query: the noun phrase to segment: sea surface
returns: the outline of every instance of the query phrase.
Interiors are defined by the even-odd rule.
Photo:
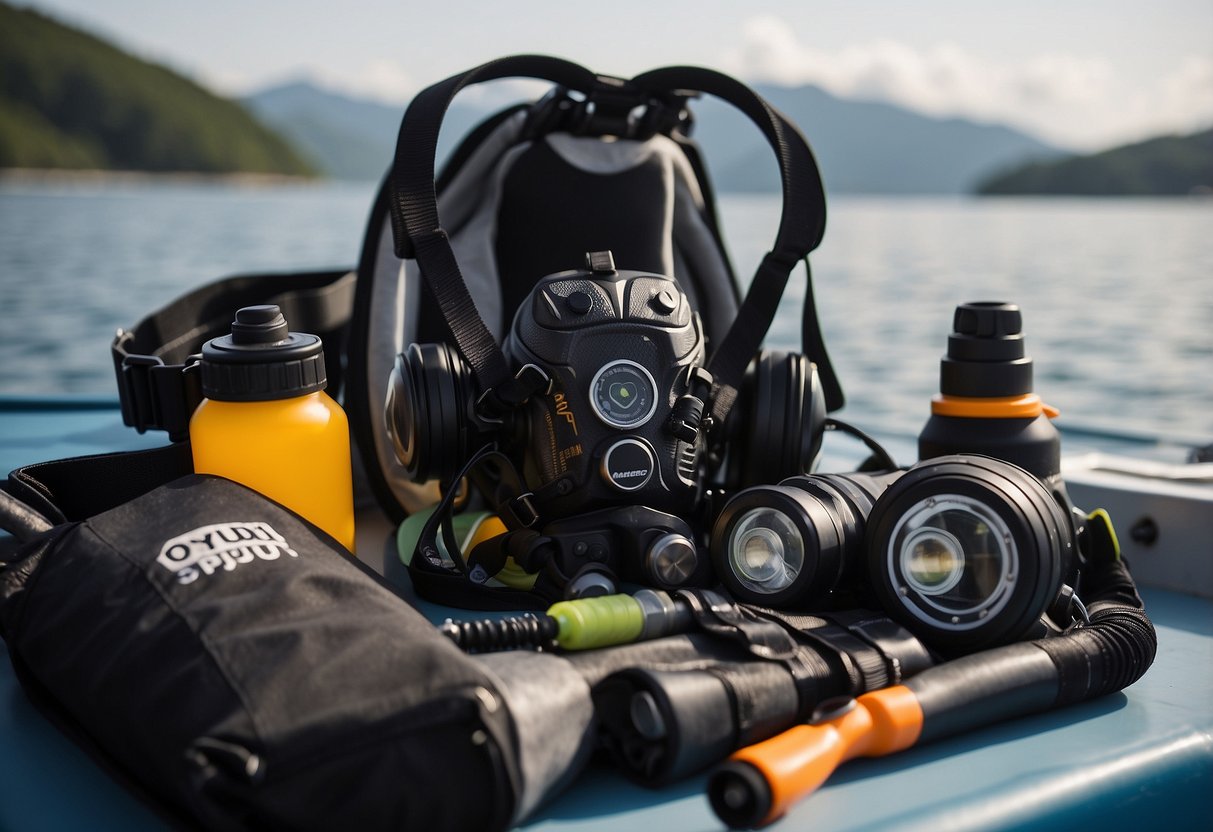
[[[1062,411],[1063,423],[1097,429],[1213,439],[1213,200],[901,198],[840,196],[830,199],[826,241],[812,257],[815,293],[828,348],[849,398],[843,417],[873,430],[913,435],[927,417],[956,303],[976,300],[1007,300],[1022,307],[1027,347],[1035,362],[1037,392]],[[70,393],[117,395],[108,350],[114,332],[203,282],[236,273],[354,266],[375,187],[369,183],[251,185],[172,181],[21,182],[0,180],[0,395]],[[771,196],[723,196],[719,209],[735,268],[745,282],[774,237],[780,202]],[[772,347],[797,348],[805,273],[797,269],[767,342]]]

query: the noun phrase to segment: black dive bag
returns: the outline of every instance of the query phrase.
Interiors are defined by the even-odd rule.
[[[487,671],[441,636],[430,623],[322,532],[293,513],[226,479],[190,474],[84,521],[63,523],[29,542],[0,574],[0,630],[23,686],[47,715],[175,821],[212,829],[501,829],[514,819],[518,779],[509,714]]]

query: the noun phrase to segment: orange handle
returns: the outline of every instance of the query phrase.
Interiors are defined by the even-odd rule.
[[[793,804],[818,788],[843,761],[859,756],[880,756],[911,747],[920,736],[923,720],[922,710],[913,692],[903,685],[866,693],[856,701],[854,707],[820,724],[797,726],[775,737],[737,751],[726,766],[735,777],[730,781],[721,780],[709,784],[713,806],[724,820],[732,826],[764,825],[781,817]],[[755,773],[765,784],[754,781]]]

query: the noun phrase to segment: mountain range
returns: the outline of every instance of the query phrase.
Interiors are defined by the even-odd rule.
[[[206,173],[263,173],[359,180],[380,180],[391,162],[404,106],[343,95],[304,80],[269,88],[237,101],[223,98],[170,69],[137,58],[88,33],[0,0],[0,168],[54,168]],[[1026,133],[1004,125],[929,116],[893,104],[840,98],[814,86],[758,85],[757,90],[802,129],[813,146],[828,192],[883,194],[1029,194],[1130,195],[1204,194],[1213,191],[1213,131],[1157,138],[1086,156],[1075,156]],[[724,102],[709,98],[692,102],[694,136],[702,147],[715,188],[723,192],[778,192],[779,186],[773,154],[754,125]],[[536,91],[500,82],[457,98],[448,113],[439,145],[440,156],[478,123],[508,103],[528,100]]]
[[[828,191],[839,193],[965,193],[994,172],[1031,160],[1058,158],[1064,151],[1007,126],[926,116],[892,104],[841,99],[813,86],[787,87],[764,85],[756,89],[803,130],[815,152]],[[244,99],[244,104],[264,122],[288,138],[320,170],[339,179],[380,179],[394,155],[395,141],[404,107],[349,97],[300,80],[261,91]],[[718,191],[770,192],[779,190],[776,161],[760,133],[744,116],[714,98],[692,103],[696,124],[693,135],[702,145]],[[446,118],[439,152],[498,108],[478,102],[463,103],[457,98]]]

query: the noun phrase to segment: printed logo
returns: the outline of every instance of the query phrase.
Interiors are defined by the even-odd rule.
[[[486,583],[490,576],[482,565],[477,564],[468,575],[469,580],[480,585]]]
[[[266,522],[232,522],[203,526],[164,542],[157,559],[158,564],[175,574],[180,584],[190,584],[203,575],[211,575],[218,571],[233,571],[240,565],[259,560],[276,560],[284,554],[295,558],[299,554],[292,549],[283,537]]]
[[[631,381],[610,383],[608,390],[608,395],[611,400],[622,409],[627,410],[634,406],[639,399],[636,383]]]
[[[563,393],[558,392],[554,394],[554,399],[556,406],[556,413],[561,416],[571,425],[574,435],[578,435],[576,419]]]

